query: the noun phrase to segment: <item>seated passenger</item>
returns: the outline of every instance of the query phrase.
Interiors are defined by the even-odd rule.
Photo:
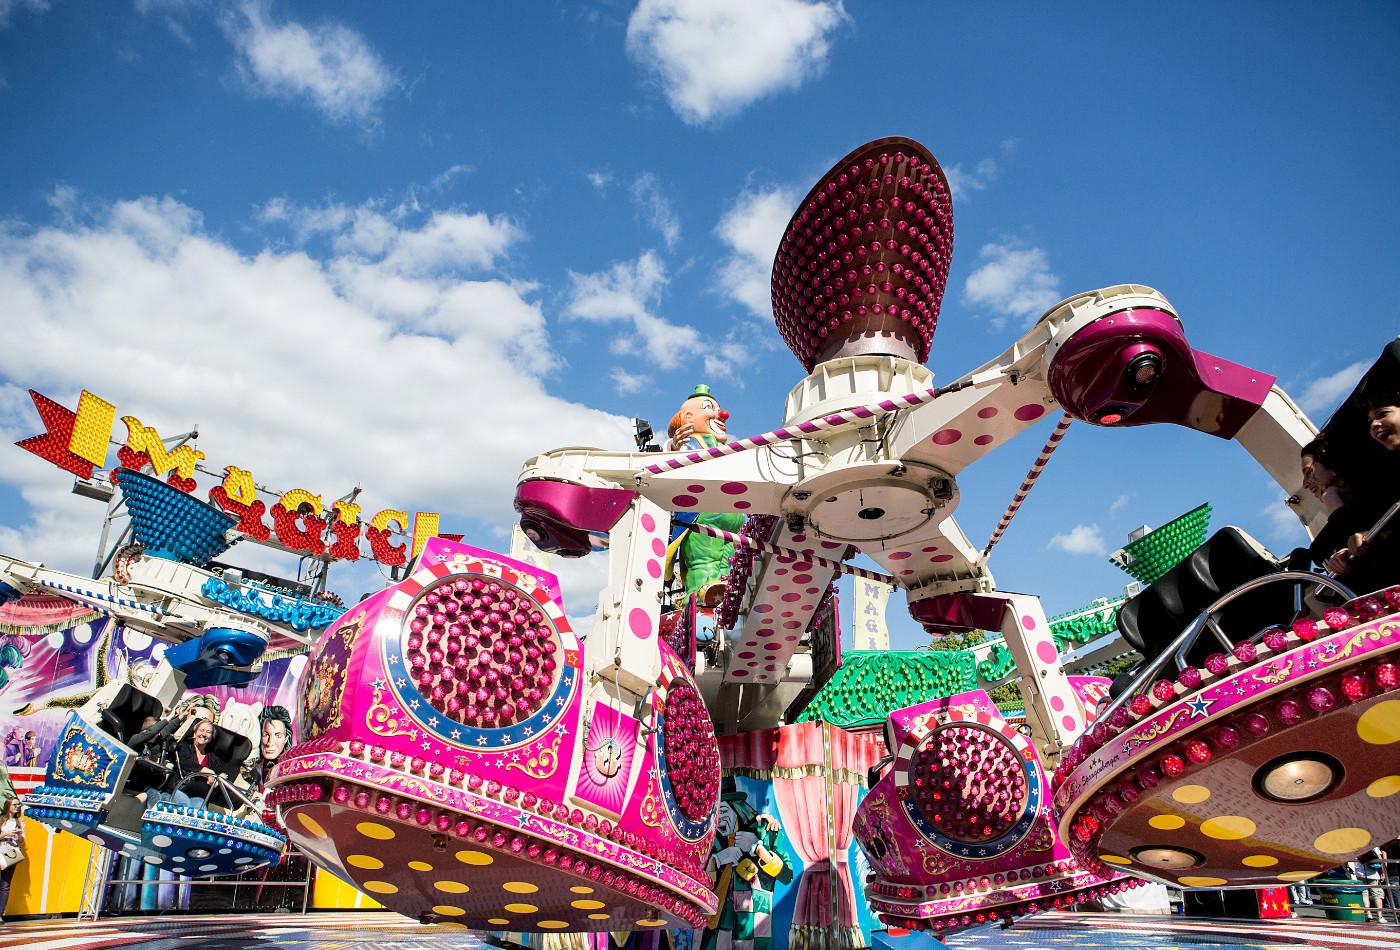
[[[1359,509],[1349,488],[1337,472],[1338,466],[1326,436],[1320,435],[1299,450],[1304,489],[1315,496],[1329,516],[1326,524],[1305,550],[1308,561],[1337,575],[1339,567],[1345,570],[1347,565],[1335,557],[1346,547],[1348,538],[1369,528],[1376,518],[1370,511]],[[1298,569],[1305,569],[1310,565],[1298,563],[1301,549],[1290,559]]]
[[[1400,486],[1394,486],[1388,494],[1377,499],[1381,508],[1370,521],[1349,534],[1344,545],[1329,560],[1329,568],[1358,594],[1370,593],[1400,582],[1400,541],[1396,538],[1400,527],[1400,519],[1393,514]],[[1366,401],[1368,431],[1371,438],[1390,453],[1400,453],[1400,393],[1393,389],[1385,389],[1371,395]]]
[[[170,720],[160,720],[153,716],[148,715],[143,720],[139,730],[128,742],[129,747],[139,755],[146,755],[148,746],[152,744],[166,727],[170,724]]]
[[[214,734],[214,726],[206,719],[200,718],[195,724],[188,737],[176,746],[176,757],[180,780],[173,794],[173,800],[178,804],[195,808],[204,808],[213,786],[210,779],[203,776],[214,776],[227,771],[229,764],[215,756],[209,746]]]
[[[1389,452],[1400,452],[1400,391],[1389,390],[1375,393],[1366,400],[1367,421],[1369,436]]]

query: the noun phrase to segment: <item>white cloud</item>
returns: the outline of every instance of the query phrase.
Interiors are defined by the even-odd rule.
[[[952,196],[956,200],[967,200],[973,192],[984,190],[997,180],[1001,172],[1003,163],[1012,156],[1019,144],[1019,139],[1011,138],[1003,141],[1000,145],[1000,157],[985,157],[969,168],[965,168],[962,163],[955,163],[943,169],[949,184]]]
[[[756,100],[783,90],[794,90],[824,70],[830,48],[830,35],[848,17],[838,0],[641,0],[628,21],[626,46],[631,57],[657,76],[667,101],[684,122],[693,125],[709,124],[739,111]]]
[[[1080,524],[1073,527],[1070,531],[1056,534],[1049,541],[1047,547],[1060,549],[1069,554],[1103,556],[1107,555],[1107,546],[1098,524]]]
[[[357,206],[330,203],[317,207],[300,206],[279,197],[259,208],[259,217],[265,222],[286,223],[298,245],[317,237],[328,237],[336,254],[352,257],[379,259],[380,269],[402,276],[422,276],[462,269],[479,270],[493,267],[512,244],[524,238],[523,232],[506,217],[459,211],[433,211],[421,227],[405,228],[402,223],[415,215],[416,203],[384,210],[379,202],[367,202]]]
[[[12,18],[17,11],[23,11],[37,14],[45,12],[50,8],[50,0],[0,0],[0,29],[8,28]]]
[[[0,345],[0,441],[16,441],[42,429],[24,390],[31,386],[71,407],[84,387],[170,435],[198,423],[210,470],[236,463],[279,491],[302,486],[330,500],[361,483],[366,516],[384,507],[441,512],[443,529],[463,531],[483,546],[499,546],[512,519],[513,486],[522,460],[551,446],[589,444],[618,449],[630,446],[629,421],[550,394],[543,375],[560,362],[532,286],[498,273],[476,273],[493,252],[463,253],[462,237],[432,212],[396,223],[395,237],[379,257],[268,248],[246,256],[204,228],[198,211],[171,198],[148,197],[98,208],[79,222],[0,228],[0,299],[6,300],[5,345]],[[101,508],[68,493],[69,481],[46,463],[18,449],[0,453],[0,482],[19,492],[29,508],[28,519],[0,530],[0,550],[85,573],[91,567]],[[339,571],[368,584],[379,583],[373,565]],[[566,590],[587,616],[595,590]],[[417,263],[400,267],[404,254]]]
[[[297,22],[272,23],[266,2],[250,0],[239,7],[239,13],[225,17],[225,28],[239,55],[237,68],[251,90],[268,98],[309,101],[327,120],[337,124],[358,124],[372,129],[377,123],[380,106],[399,82],[374,48],[359,33],[339,23],[325,22],[310,27]]]
[[[641,391],[651,383],[650,375],[632,373],[618,367],[610,370],[610,376],[613,381],[618,395],[630,395]]]
[[[645,223],[661,235],[668,249],[673,249],[682,234],[680,222],[656,176],[650,172],[645,172],[637,176],[631,190],[632,199]]]
[[[1119,494],[1109,506],[1109,514],[1116,514],[1128,505],[1130,499],[1127,494]]]
[[[1354,388],[1370,364],[1364,361],[1350,364],[1329,375],[1314,379],[1301,389],[1297,397],[1298,405],[1308,413],[1322,417],[1330,413]]]
[[[1014,320],[1027,326],[1060,299],[1059,278],[1051,272],[1047,253],[1039,247],[1027,247],[1012,243],[990,243],[981,247],[978,266],[967,279],[963,292],[964,302],[973,307],[990,310],[993,316],[993,326],[999,328]]]
[[[636,262],[621,262],[604,271],[590,274],[569,273],[571,287],[566,312],[569,316],[602,324],[629,324],[635,336],[619,333],[609,344],[615,353],[634,354],[638,342],[644,352],[640,354],[661,369],[674,368],[685,358],[699,350],[700,335],[690,326],[674,324],[653,313],[667,282],[665,266],[653,251],[648,250]]]
[[[711,343],[704,356],[702,363],[706,377],[713,379],[725,379],[738,384],[742,388],[741,370],[752,362],[754,357],[754,347],[742,341],[736,333],[730,332],[723,341]]]
[[[583,173],[585,177],[593,188],[601,194],[605,194],[613,181],[613,177],[611,173],[605,170],[594,170]]]
[[[787,188],[775,188],[767,191],[744,191],[724,214],[714,231],[730,250],[729,256],[721,265],[718,276],[723,294],[761,318],[772,319],[771,276],[773,260],[799,195]]]
[[[985,190],[999,175],[999,165],[995,158],[984,158],[970,168],[964,168],[962,162],[943,167],[954,200],[966,200],[971,192]]]
[[[457,163],[450,166],[433,178],[428,187],[430,191],[439,192],[449,186],[453,180],[460,176],[475,171],[474,166],[464,163]]]

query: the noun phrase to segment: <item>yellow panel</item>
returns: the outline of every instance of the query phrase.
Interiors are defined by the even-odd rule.
[[[427,541],[439,533],[440,517],[438,513],[419,512],[414,515],[412,557],[417,557],[422,550]]]
[[[323,869],[317,868],[315,873],[311,906],[319,910],[382,909],[383,905],[351,885],[347,884]]]
[[[8,915],[77,914],[81,904],[82,888],[93,845],[89,842],[71,834],[55,832],[26,817],[25,826],[27,859],[19,864],[14,872],[8,904],[3,912]]]
[[[71,453],[99,467],[105,466],[117,407],[84,389],[80,397],[68,448]]]

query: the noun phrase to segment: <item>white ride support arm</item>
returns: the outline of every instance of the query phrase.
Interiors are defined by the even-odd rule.
[[[638,498],[610,531],[609,579],[600,596],[594,628],[587,645],[588,685],[604,684],[627,695],[631,703],[639,702],[656,685],[661,669],[657,640],[662,588],[662,568],[670,524],[669,513],[645,498]]]
[[[1281,486],[1288,497],[1287,503],[1307,528],[1310,536],[1315,536],[1327,522],[1328,515],[1317,498],[1302,488],[1300,450],[1317,435],[1318,430],[1281,388],[1274,386],[1260,409],[1240,430],[1235,438],[1265,471]]]

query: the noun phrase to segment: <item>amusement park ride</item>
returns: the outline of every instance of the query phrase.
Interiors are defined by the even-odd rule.
[[[568,931],[698,927],[718,909],[711,855],[721,781],[718,735],[774,726],[810,676],[814,617],[834,580],[858,551],[877,562],[930,633],[1000,630],[1020,672],[1027,731],[1011,728],[983,689],[933,700],[889,715],[883,771],[855,814],[855,834],[872,867],[866,898],[887,926],[946,931],[1064,906],[1148,879],[1194,887],[1259,887],[1306,879],[1400,833],[1394,756],[1384,752],[1400,735],[1399,590],[1353,592],[1324,575],[1287,571],[1241,530],[1227,527],[1122,608],[1119,628],[1145,660],[1130,682],[1067,676],[1037,596],[998,591],[988,565],[992,544],[976,548],[954,519],[963,469],[1053,413],[1062,417],[1017,502],[1072,419],[1107,428],[1169,422],[1241,444],[1288,493],[1310,531],[1327,517],[1300,485],[1298,451],[1316,432],[1269,375],[1193,349],[1167,298],[1145,285],[1123,284],[1067,298],[996,359],[940,387],[926,367],[952,251],[952,203],[943,170],[918,142],[887,137],[858,148],[829,172],[797,207],[773,263],[776,326],[808,374],[788,394],[781,428],[664,453],[561,448],[526,461],[515,499],[522,529],[539,549],[575,558],[606,548],[610,573],[587,639],[572,630],[552,573],[442,536],[425,542],[403,580],[347,610],[323,631],[242,613],[207,566],[238,520],[168,484],[127,469],[117,474],[143,548],[120,579],[90,580],[6,558],[0,576],[12,596],[42,590],[99,608],[173,645],[151,687],[120,686],[74,713],[28,813],[42,821],[193,875],[228,874],[276,859],[286,837],[318,864],[407,916],[489,930]],[[160,779],[127,743],[144,715],[164,716],[188,687],[249,677],[267,646],[314,643],[302,679],[297,741],[268,782],[269,824],[235,790],[227,804],[191,809],[136,798]],[[704,653],[663,637],[672,519],[737,547]],[[712,526],[700,513],[736,516],[738,532]]]

